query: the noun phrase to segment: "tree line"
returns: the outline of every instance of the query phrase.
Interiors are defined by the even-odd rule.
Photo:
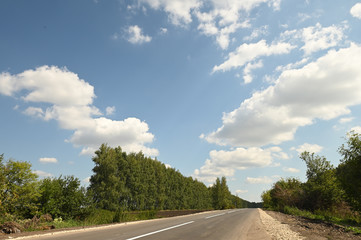
[[[307,210],[312,212],[321,211],[325,211],[336,214],[350,210],[351,211],[361,213],[361,135],[354,132],[347,133],[346,143],[341,146],[338,151],[342,157],[339,165],[335,167],[324,157],[307,152],[303,152],[299,157],[306,163],[307,169],[306,173],[307,179],[306,183],[294,178],[282,179],[275,183],[270,190],[263,192],[262,197],[264,207],[282,211],[288,207],[294,207],[303,210]]]
[[[240,207],[248,207],[248,202],[238,197],[231,194],[228,188],[225,176],[221,179],[217,178],[216,182],[209,188],[197,180],[190,177],[185,177],[178,171],[172,168],[168,168],[162,163],[149,157],[144,156],[141,152],[128,154],[119,147],[112,148],[104,144],[95,153],[93,159],[95,166],[93,169],[94,174],[90,177],[90,185],[88,189],[92,194],[93,200],[97,208],[105,209],[114,211],[119,210],[149,210],[188,209],[220,209]]]
[[[90,179],[90,183],[88,187],[81,186],[81,181],[74,176],[60,176],[56,178],[49,177],[39,180],[37,175],[31,169],[31,163],[18,161],[11,159],[4,161],[4,154],[0,155],[0,221],[17,218],[24,219],[49,213],[53,218],[74,219],[83,219],[95,210],[100,209],[114,212],[131,211],[157,210],[194,209],[219,209],[253,207],[259,207],[259,205],[244,200],[230,193],[225,177],[217,178],[211,188],[191,177],[186,177],[173,168],[169,168],[157,160],[144,156],[143,152],[126,154],[120,147],[112,148],[103,143],[92,158],[94,163],[93,174]]]

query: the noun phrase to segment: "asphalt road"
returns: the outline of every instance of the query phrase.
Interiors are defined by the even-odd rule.
[[[83,240],[133,240],[137,239],[144,240],[149,240],[192,239],[222,240],[220,239],[229,240],[239,239],[246,240],[271,239],[264,230],[260,220],[258,209],[237,209],[235,210],[227,210],[207,212],[193,215],[159,219],[115,225],[78,231],[74,231],[57,233],[53,235],[35,236],[31,239],[50,240],[68,240],[72,239]],[[23,238],[27,240],[32,238]]]

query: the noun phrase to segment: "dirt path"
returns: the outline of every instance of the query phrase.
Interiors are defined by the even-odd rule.
[[[280,222],[280,223],[289,225],[290,229],[295,232],[299,233],[300,235],[306,239],[315,240],[326,240],[333,239],[342,240],[361,239],[361,235],[356,235],[351,232],[347,232],[343,227],[332,224],[322,222],[314,220],[311,220],[301,217],[294,216],[272,211],[264,211],[269,215]]]

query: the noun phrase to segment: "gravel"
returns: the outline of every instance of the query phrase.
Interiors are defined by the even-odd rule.
[[[302,237],[300,234],[293,231],[290,228],[287,224],[283,224],[277,220],[273,218],[265,212],[259,208],[259,212],[261,220],[268,234],[275,240],[302,240],[307,238]]]

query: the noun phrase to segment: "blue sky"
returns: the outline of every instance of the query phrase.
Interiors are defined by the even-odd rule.
[[[92,154],[103,142],[113,147],[120,145],[127,152],[140,151],[209,185],[217,177],[226,176],[232,193],[250,201],[260,201],[261,193],[282,177],[295,176],[304,182],[306,167],[297,155],[305,150],[324,156],[337,166],[340,158],[336,150],[345,140],[346,133],[351,130],[360,131],[361,103],[361,3],[357,1],[285,0],[206,0],[72,1],[14,1],[0,1],[0,136],[1,151],[6,157],[30,162],[40,176],[74,175],[85,183],[93,169]]]

